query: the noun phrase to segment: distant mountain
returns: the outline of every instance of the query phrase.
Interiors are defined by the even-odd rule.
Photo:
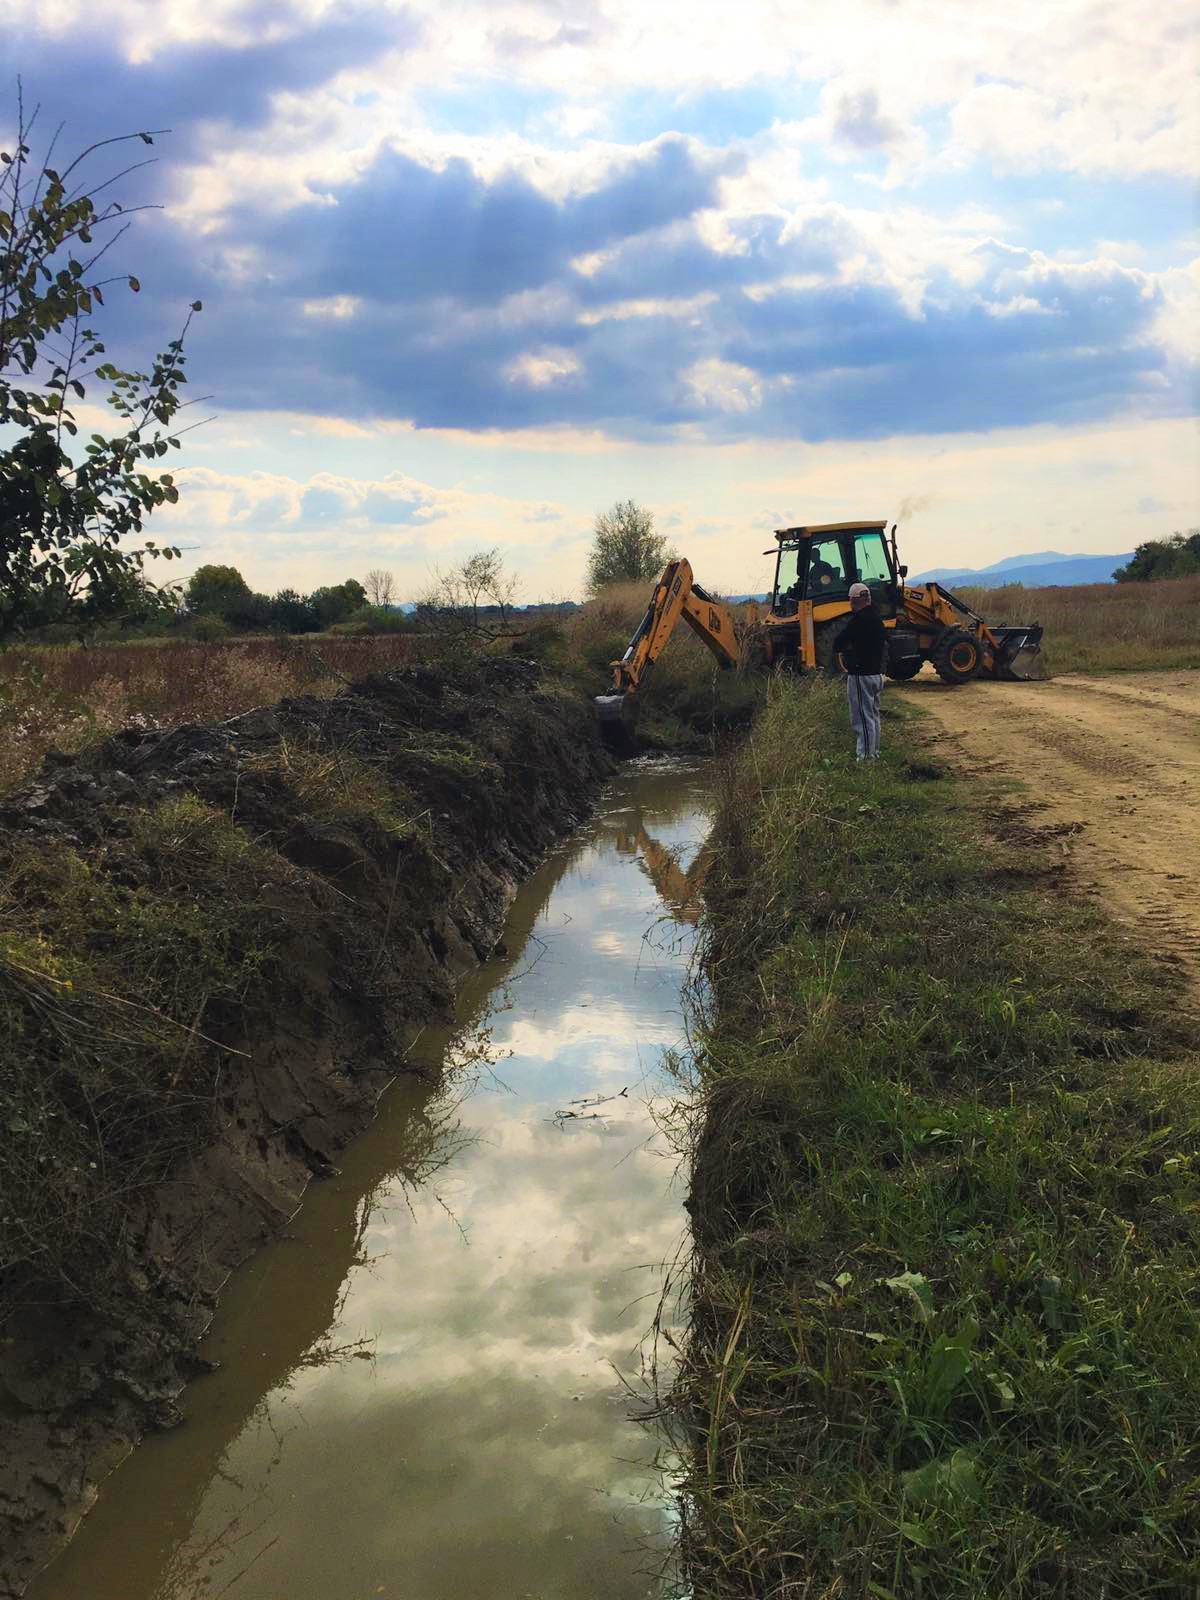
[[[1014,583],[1036,586],[1067,586],[1111,581],[1114,570],[1129,561],[1133,553],[1109,555],[1067,555],[1057,551],[1007,557],[983,569],[933,569],[908,578],[909,584],[931,580],[938,581],[952,588],[974,586],[988,588]]]

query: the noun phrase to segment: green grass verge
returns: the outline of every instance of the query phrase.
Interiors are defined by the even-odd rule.
[[[883,761],[855,764],[841,694],[824,686],[780,685],[728,776],[716,837],[721,870],[711,879],[690,1201],[696,1240],[693,1322],[678,1395],[697,1433],[684,1495],[684,1555],[693,1595],[887,1600],[1065,1596],[1127,1600],[1196,1594],[1200,1576],[1200,1137],[1194,1028],[1173,1009],[1169,985],[1097,916],[1057,891],[1052,862],[985,826],[993,819],[923,752],[913,713],[888,707]]]

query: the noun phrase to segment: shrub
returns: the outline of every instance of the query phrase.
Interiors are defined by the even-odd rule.
[[[188,626],[189,635],[198,642],[213,643],[227,638],[231,631],[229,624],[221,617],[214,615],[200,615],[191,620]]]

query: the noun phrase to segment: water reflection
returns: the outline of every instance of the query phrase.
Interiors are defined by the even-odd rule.
[[[460,1103],[407,1082],[391,1093],[374,1128],[347,1156],[342,1174],[312,1191],[289,1239],[262,1255],[233,1285],[205,1351],[225,1364],[185,1396],[186,1428],[146,1443],[114,1477],[77,1541],[32,1592],[40,1600],[198,1600],[227,1594],[257,1600],[345,1600],[376,1595],[419,1600],[619,1600],[662,1593],[656,1577],[670,1533],[649,1435],[629,1422],[629,1386],[641,1381],[640,1344],[683,1229],[672,1160],[651,1118],[663,1051],[680,1043],[679,993],[703,874],[704,773],[660,765],[628,771],[610,789],[595,821],[545,865],[514,906],[504,961],[491,963],[466,986],[460,1010],[458,1093],[470,1081],[475,1091]],[[416,1052],[426,1065],[438,1063],[451,1040],[429,1032]]]

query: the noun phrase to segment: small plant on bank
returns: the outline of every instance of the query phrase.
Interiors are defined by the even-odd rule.
[[[122,370],[109,361],[95,323],[114,284],[138,293],[141,283],[129,273],[101,276],[105,254],[128,227],[129,211],[117,200],[95,201],[87,190],[108,190],[112,178],[90,187],[83,173],[88,160],[100,147],[131,141],[152,146],[155,136],[145,131],[92,145],[60,170],[53,165],[55,140],[39,164],[28,142],[37,113],[27,119],[19,102],[15,150],[0,152],[0,424],[7,436],[0,454],[0,644],[33,626],[66,622],[85,628],[111,617],[141,615],[163,602],[143,571],[147,555],[177,556],[174,547],[125,548],[121,541],[140,532],[152,511],[179,498],[171,473],[148,469],[181,443],[173,425],[185,376],[184,339],[201,302],[193,302],[181,333],[145,372]],[[81,446],[73,403],[84,400],[91,381],[106,383],[119,426],[113,434],[95,433]]]

